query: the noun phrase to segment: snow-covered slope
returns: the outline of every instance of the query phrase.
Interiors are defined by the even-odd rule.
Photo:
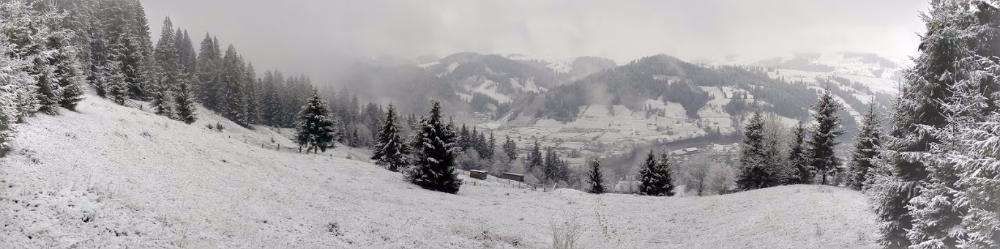
[[[75,111],[55,117],[40,116],[21,126],[14,152],[0,160],[0,248],[514,248],[550,248],[553,231],[579,227],[579,241],[587,248],[874,248],[874,224],[862,194],[841,188],[814,186],[788,186],[721,196],[656,198],[614,194],[592,195],[572,190],[536,191],[518,188],[499,180],[467,180],[457,195],[426,191],[405,182],[401,176],[354,159],[365,158],[362,151],[338,149],[333,153],[306,156],[287,149],[292,143],[279,132],[262,127],[248,131],[205,111],[196,125],[186,125],[133,108],[121,107],[91,96]],[[221,132],[207,129],[205,125],[218,123],[226,128]]]

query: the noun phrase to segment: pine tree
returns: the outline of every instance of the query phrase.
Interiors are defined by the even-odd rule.
[[[794,176],[790,179],[789,183],[794,184],[811,184],[814,177],[814,170],[808,161],[804,145],[805,133],[805,129],[802,123],[799,123],[793,131],[793,142],[790,149],[788,162],[789,162],[794,170]]]
[[[639,178],[640,182],[639,193],[643,195],[658,196],[674,196],[673,188],[674,189],[670,172],[670,163],[667,155],[663,154],[660,160],[656,160],[654,154],[651,150],[639,172]]]
[[[399,171],[407,166],[406,156],[408,153],[408,149],[401,136],[398,129],[397,119],[394,106],[389,105],[383,127],[380,130],[375,144],[372,148],[372,159],[378,164],[393,172]]]
[[[489,137],[487,148],[484,157],[485,158],[492,160],[496,152],[496,141],[493,133],[491,130]]]
[[[162,31],[154,52],[156,64],[160,74],[157,80],[157,90],[162,91],[158,93],[162,95],[164,91],[173,89],[180,80],[180,63],[179,52],[176,39],[177,35],[174,30],[171,20],[168,16],[163,23]]]
[[[828,178],[831,174],[839,165],[840,161],[835,154],[835,148],[838,143],[836,138],[843,134],[838,115],[841,108],[839,104],[834,100],[831,92],[826,89],[813,109],[816,125],[808,143],[808,152],[810,164],[821,176],[821,184],[828,184]]]
[[[307,153],[311,152],[315,153],[324,152],[329,148],[334,148],[335,135],[334,128],[335,124],[330,115],[323,101],[319,98],[318,94],[314,93],[302,108],[298,115],[298,122],[296,140],[300,147],[300,151],[304,147]]]
[[[862,190],[869,182],[869,173],[873,167],[872,161],[877,155],[877,148],[881,146],[881,134],[879,131],[879,121],[876,113],[874,104],[872,104],[864,117],[861,129],[858,135],[857,140],[850,165],[850,178],[848,185],[857,190]]]
[[[595,159],[591,163],[591,168],[588,174],[588,182],[590,185],[588,192],[594,194],[603,194],[605,191],[605,187],[603,181],[603,174],[602,174],[599,161]]]
[[[766,147],[764,133],[764,123],[763,114],[758,111],[751,118],[746,126],[743,141],[741,146],[740,169],[740,174],[737,183],[739,189],[744,190],[748,190],[768,187],[769,172],[766,166],[767,162]]]
[[[462,182],[455,172],[455,162],[457,147],[457,137],[453,130],[453,125],[443,123],[441,115],[441,103],[434,101],[428,116],[422,119],[420,127],[414,138],[413,151],[413,166],[407,172],[407,179],[414,184],[426,189],[454,194],[458,192]]]
[[[177,92],[174,96],[174,103],[176,110],[176,118],[188,124],[194,123],[197,119],[194,98],[190,88],[189,79],[182,79],[178,85]]]

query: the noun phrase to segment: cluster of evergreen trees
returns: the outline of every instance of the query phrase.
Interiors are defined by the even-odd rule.
[[[57,2],[27,1],[5,1],[0,4],[0,157],[10,149],[10,142],[15,136],[14,123],[24,122],[25,118],[39,112],[52,115],[58,114],[61,107],[72,111],[83,98],[85,75],[77,42],[78,33],[74,31],[73,20],[64,12],[58,11]]]
[[[1000,98],[999,90],[1000,46],[996,39],[1000,33],[1000,12],[995,1],[973,0],[969,1],[932,1],[931,8],[925,17],[927,33],[921,37],[920,55],[914,59],[915,65],[907,74],[886,138],[876,151],[871,184],[864,187],[872,197],[876,215],[880,221],[881,244],[890,248],[1000,248],[1000,141]]]
[[[839,116],[842,108],[829,91],[825,91],[813,107],[813,124],[807,128],[801,123],[791,131],[791,139],[788,141],[785,129],[774,117],[767,117],[758,110],[750,119],[745,128],[740,154],[740,172],[737,181],[737,189],[744,190],[764,188],[787,184],[810,184],[814,183],[834,185],[845,183],[852,187],[859,189],[870,183],[871,161],[876,155],[875,148],[879,146],[880,136],[878,118],[873,107],[866,113],[861,131],[857,138],[851,161],[845,168],[836,154],[836,148],[839,143],[838,139],[844,133]]]
[[[444,122],[440,102],[433,102],[429,115],[423,117],[415,128],[415,132],[408,142],[403,141],[404,135],[401,134],[394,106],[389,107],[382,127],[379,131],[375,144],[372,148],[373,159],[378,164],[392,171],[402,171],[410,182],[426,189],[449,193],[457,193],[461,185],[461,181],[455,172],[456,164],[456,158],[463,145],[461,141],[465,140],[456,133],[453,124]]]

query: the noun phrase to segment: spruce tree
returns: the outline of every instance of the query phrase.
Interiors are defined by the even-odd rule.
[[[53,75],[53,79],[60,89],[59,96],[57,96],[58,102],[61,107],[71,110],[75,110],[76,105],[83,99],[84,91],[81,87],[83,79],[76,50],[68,40],[68,34],[62,34],[49,39],[49,47],[55,50],[52,56],[50,57],[49,62],[54,68]]]
[[[860,131],[857,138],[850,165],[850,177],[848,185],[857,190],[862,190],[869,182],[869,173],[873,167],[872,161],[877,155],[877,148],[881,146],[881,134],[879,131],[879,121],[876,113],[874,104],[871,104],[867,113],[865,114]]]
[[[407,172],[407,179],[412,183],[426,189],[454,194],[458,192],[462,182],[458,177],[455,171],[455,162],[457,147],[457,138],[452,124],[443,124],[440,103],[435,101],[428,116],[423,118],[413,142],[413,166]]]
[[[788,162],[791,164],[791,168],[794,169],[794,174],[790,179],[789,183],[794,184],[811,184],[814,177],[814,170],[808,160],[804,146],[805,133],[805,129],[802,123],[799,123],[796,127],[793,132],[794,137],[790,149]]]
[[[769,163],[766,159],[766,147],[764,133],[764,123],[763,114],[757,110],[751,118],[746,126],[741,147],[740,166],[740,173],[737,182],[738,188],[742,190],[748,190],[769,187],[767,186],[769,169],[765,165]]]
[[[639,192],[641,195],[660,196],[671,196],[674,194],[672,180],[670,174],[670,164],[669,159],[665,153],[659,160],[656,160],[654,154],[651,150],[645,161],[641,166],[639,173],[639,177],[640,183]]]
[[[813,115],[816,125],[808,142],[808,152],[810,164],[821,176],[821,184],[828,184],[828,178],[840,164],[840,159],[835,156],[835,148],[838,143],[836,138],[843,134],[838,115],[841,108],[839,104],[833,98],[832,94],[829,90],[825,90],[816,104],[813,108],[814,113]]]
[[[504,152],[511,161],[513,161],[517,159],[517,144],[509,137],[511,136],[505,136],[505,141],[502,147]]]
[[[407,164],[406,157],[408,150],[399,132],[395,109],[393,105],[389,105],[386,114],[384,124],[380,130],[375,144],[372,148],[372,159],[378,164],[393,172],[397,172],[406,167]]]
[[[603,194],[605,191],[605,187],[603,181],[603,174],[602,174],[599,161],[595,159],[591,163],[590,171],[589,171],[587,179],[590,186],[589,187],[588,192],[594,194]]]
[[[315,92],[312,97],[310,97],[302,108],[298,115],[298,122],[296,140],[300,147],[305,149],[306,153],[312,152],[315,153],[324,152],[329,148],[333,148],[335,139],[334,123],[325,104]]]
[[[534,141],[534,145],[528,155],[527,160],[527,167],[528,171],[534,170],[542,167],[543,163],[543,155],[541,151],[540,145],[537,139]]]
[[[880,221],[880,245],[891,248],[905,248],[913,245],[907,233],[914,230],[914,218],[910,211],[911,198],[921,195],[921,185],[927,184],[931,163],[926,158],[937,139],[928,129],[940,129],[948,124],[944,108],[953,94],[949,88],[956,82],[953,74],[959,71],[956,67],[961,57],[970,53],[965,46],[991,44],[989,37],[997,37],[991,34],[977,34],[976,30],[988,31],[993,29],[969,28],[978,22],[991,19],[995,9],[980,1],[974,1],[974,5],[964,1],[934,1],[924,19],[927,33],[921,36],[920,54],[914,60],[914,66],[905,72],[904,82],[896,103],[894,115],[883,146],[875,162],[877,174],[873,174],[873,183],[869,190],[877,219]],[[996,51],[989,48],[979,51]],[[974,6],[982,11],[973,11]]]
[[[191,124],[197,120],[194,97],[190,88],[189,79],[182,79],[178,85],[177,92],[174,96],[174,105],[176,109],[176,118],[188,124]]]

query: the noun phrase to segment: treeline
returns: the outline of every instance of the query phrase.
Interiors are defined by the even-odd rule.
[[[845,132],[840,114],[844,110],[829,91],[824,91],[812,109],[813,121],[808,125],[800,124],[788,131],[775,116],[756,111],[746,125],[740,150],[739,175],[736,182],[738,190],[750,190],[788,184],[802,184],[847,185],[859,190],[870,183],[872,166],[870,160],[875,157],[871,152],[879,145],[881,134],[879,130],[879,119],[873,106],[868,109],[854,148],[851,161],[844,164],[836,154],[836,149]]]
[[[66,4],[65,2],[19,1],[5,1],[0,4],[0,157],[10,150],[11,142],[15,135],[14,124],[20,122],[25,122],[27,117],[40,113],[55,115],[59,113],[61,108],[74,110],[84,94],[83,85],[87,74],[82,63],[86,55],[80,53],[78,36],[74,29],[76,24],[66,13],[57,11],[58,7],[56,3]]]

